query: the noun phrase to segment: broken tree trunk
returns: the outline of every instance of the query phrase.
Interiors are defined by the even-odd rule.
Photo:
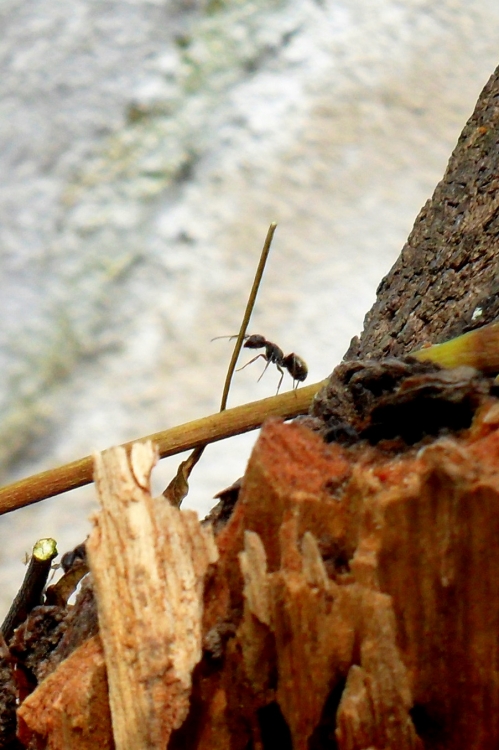
[[[372,446],[365,441],[348,447],[325,443],[304,426],[268,422],[255,446],[233,515],[217,537],[218,561],[212,560],[203,594],[204,611],[198,606],[194,619],[187,617],[178,597],[165,594],[159,579],[136,550],[123,562],[124,544],[155,546],[163,537],[177,534],[171,522],[141,535],[141,520],[132,531],[126,518],[111,522],[127,532],[107,546],[103,538],[92,538],[90,555],[96,576],[105,578],[96,588],[104,650],[85,644],[43,681],[19,710],[24,738],[46,739],[53,748],[86,748],[80,722],[98,705],[107,717],[107,682],[101,678],[104,652],[109,682],[115,681],[117,706],[112,711],[116,746],[165,747],[169,735],[169,749],[266,748],[359,750],[363,748],[493,748],[499,741],[499,706],[497,634],[499,622],[499,553],[496,541],[499,530],[499,403],[473,374],[470,383],[480,404],[471,429],[401,449],[400,441]],[[115,463],[104,468],[117,496],[140,518],[141,498]],[[170,547],[160,566],[178,580],[175,568],[197,548],[185,541]],[[181,679],[175,668],[197,629],[199,649]],[[99,745],[113,747],[110,720],[99,724]],[[164,602],[158,611],[147,604],[149,595]],[[86,648],[85,680],[77,672]],[[142,479],[139,493],[152,502]],[[130,563],[138,565],[138,574],[127,571]],[[177,508],[166,511],[180,518]]]
[[[171,750],[272,750],[447,750],[477,750],[499,746],[499,546],[499,403],[496,382],[467,367],[445,372],[433,364],[400,358],[413,349],[499,318],[496,239],[499,228],[499,74],[497,70],[487,85],[451,159],[446,175],[421,213],[401,257],[378,290],[378,300],[366,319],[366,327],[313,405],[312,417],[291,426],[271,419],[262,430],[239,488],[229,491],[232,512],[217,514],[216,551],[209,533],[185,514],[151,498],[142,455],[100,457],[95,468],[103,507],[88,547],[101,629],[62,662],[53,658],[51,671],[19,708],[20,736],[26,747],[87,748],[93,707],[103,707],[97,743],[103,747],[167,747]],[[81,689],[62,689],[87,659],[88,672]],[[54,685],[60,685],[61,699],[54,700]]]

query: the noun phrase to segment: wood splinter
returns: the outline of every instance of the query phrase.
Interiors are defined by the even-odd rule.
[[[201,527],[194,511],[178,511],[162,498],[151,498],[149,486],[150,473],[157,459],[157,452],[151,443],[133,445],[129,456],[124,448],[118,447],[95,456],[95,479],[102,511],[93,517],[94,526],[87,543],[87,553],[97,601],[100,631],[107,671],[114,740],[117,750],[135,750],[139,748],[165,748],[172,730],[180,726],[188,713],[192,671],[201,658],[202,642],[203,582],[208,566],[216,561],[218,553],[211,529]]]

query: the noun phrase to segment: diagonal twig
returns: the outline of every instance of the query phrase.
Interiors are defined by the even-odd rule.
[[[225,411],[231,383],[238,357],[241,350],[256,299],[277,224],[272,222],[268,230],[253,283],[243,317],[227,372],[221,401],[220,412]],[[192,471],[202,456],[206,447],[206,443],[196,447],[191,453],[179,466],[176,474],[162,493],[174,506],[179,507],[189,491],[188,481]]]
[[[220,411],[225,411],[231,383],[238,357],[240,353],[254,306],[273,238],[277,225],[276,223],[271,223],[268,230],[251,290],[247,303],[243,318],[229,365],[223,390]]]
[[[300,389],[246,404],[126,443],[124,447],[129,450],[134,442],[152,441],[157,445],[160,458],[174,455],[216,441],[259,428],[267,417],[276,416],[287,419],[307,413],[315,394],[327,381],[323,381]],[[45,471],[0,488],[0,515],[93,482],[93,456],[88,456],[57,468]]]

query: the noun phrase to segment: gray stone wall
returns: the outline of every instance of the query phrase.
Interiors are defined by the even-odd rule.
[[[0,9],[0,319],[0,465],[4,482],[217,410],[230,348],[228,342],[209,339],[237,331],[267,227],[271,220],[280,222],[251,329],[302,355],[309,362],[311,383],[326,376],[340,359],[374,299],[376,286],[397,256],[418,211],[443,173],[447,159],[483,85],[498,62],[499,5],[491,1],[361,0],[205,1],[5,0]],[[94,490],[87,488],[0,519],[0,607],[5,610],[23,574],[22,557],[39,536],[55,536],[62,552],[86,537]],[[193,478],[190,504],[206,513],[214,493],[242,473],[254,436],[245,436],[208,449]],[[257,363],[237,375],[231,404],[274,394],[278,375],[270,369],[259,384]],[[158,491],[168,482],[178,460],[163,461],[155,480]]]

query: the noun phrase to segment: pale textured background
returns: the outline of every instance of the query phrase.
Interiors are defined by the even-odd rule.
[[[276,220],[279,226],[251,331],[263,334],[309,361],[311,383],[324,377],[340,359],[374,299],[376,286],[397,256],[422,204],[430,195],[480,91],[499,60],[499,6],[496,1],[444,0],[317,0],[251,1],[79,0],[5,0],[0,6],[0,274],[0,462],[5,482],[114,444],[216,411],[231,347],[224,341],[210,343],[211,337],[237,331],[269,221]],[[39,536],[55,536],[62,552],[85,538],[94,498],[90,487],[0,519],[0,608],[5,611],[23,574],[22,557]],[[209,448],[194,475],[189,503],[205,514],[215,493],[243,472],[254,434]],[[231,405],[273,394],[278,380],[274,369],[256,384],[261,368],[256,364],[237,375]],[[160,492],[179,461],[161,463],[154,483]]]

